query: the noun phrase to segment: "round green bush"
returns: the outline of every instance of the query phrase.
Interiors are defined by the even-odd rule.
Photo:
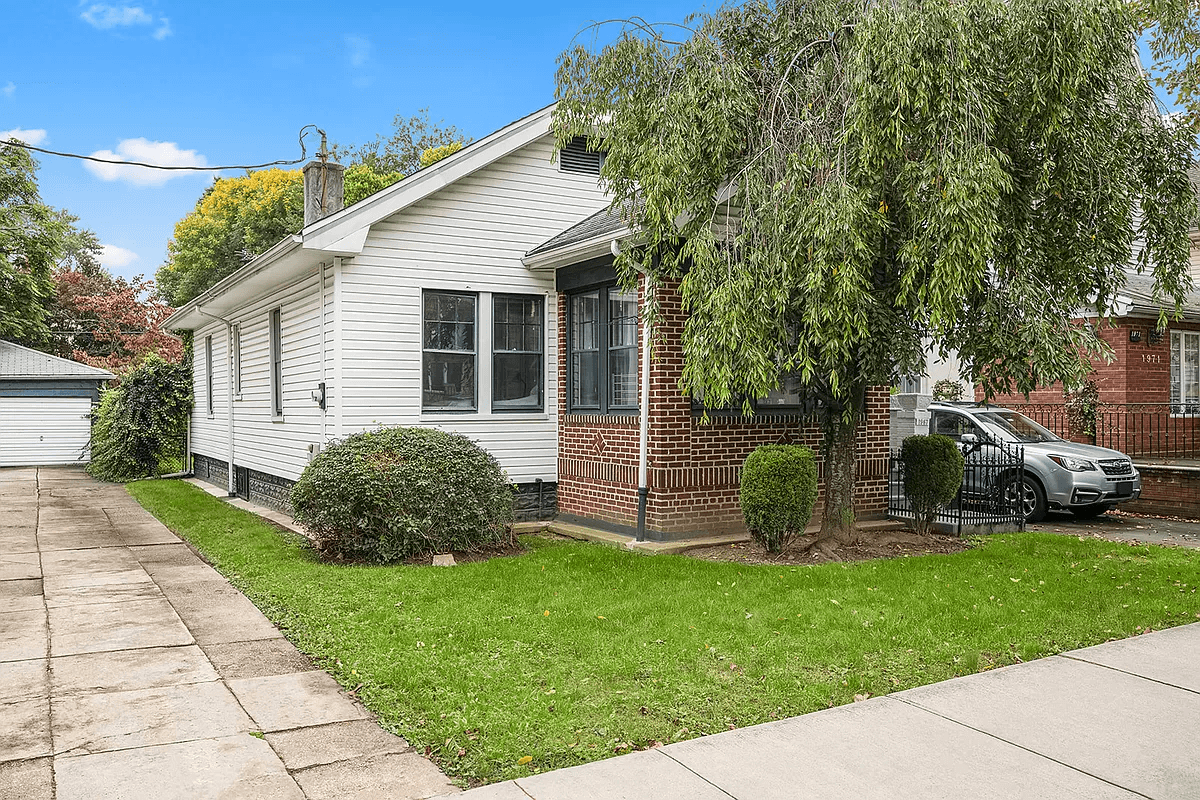
[[[908,436],[902,443],[901,456],[904,473],[904,491],[913,509],[915,516],[915,526],[917,533],[924,535],[930,531],[934,517],[939,508],[951,502],[957,495],[962,484],[964,472],[964,458],[953,439],[942,434]]]
[[[313,536],[317,549],[325,558],[359,560],[387,563],[455,551],[474,551],[511,543],[511,522],[513,518],[513,488],[495,459],[467,437],[434,429],[395,427],[356,434],[331,444],[314,458],[290,493],[295,516]]]
[[[769,553],[779,553],[788,547],[794,539],[802,535],[811,518],[817,494],[817,471],[814,453],[807,448],[791,445],[765,445],[757,448],[748,456],[742,468],[740,486],[740,502],[745,522],[753,539]]]

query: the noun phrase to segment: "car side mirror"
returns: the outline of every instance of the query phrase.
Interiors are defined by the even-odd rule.
[[[974,446],[979,444],[979,438],[976,434],[970,433],[960,435],[960,442],[964,444]]]

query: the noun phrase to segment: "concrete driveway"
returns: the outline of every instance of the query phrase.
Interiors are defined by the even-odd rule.
[[[1078,518],[1068,512],[1050,511],[1042,522],[1028,526],[1030,530],[1100,538],[1131,543],[1156,544],[1200,549],[1200,521],[1140,516],[1111,512],[1090,520]]]
[[[297,651],[252,603],[132,499],[121,486],[96,482],[79,469],[65,468],[0,469],[0,800],[123,798],[424,798],[455,791],[434,765],[382,728],[328,676]]]

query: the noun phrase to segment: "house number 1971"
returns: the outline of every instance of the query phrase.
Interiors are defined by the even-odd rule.
[[[1142,359],[1144,363],[1162,363],[1162,354],[1142,354]]]

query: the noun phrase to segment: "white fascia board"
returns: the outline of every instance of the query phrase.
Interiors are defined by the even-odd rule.
[[[209,305],[245,280],[284,258],[289,253],[300,248],[302,241],[300,235],[290,235],[257,257],[235,272],[220,281],[195,298],[174,311],[162,324],[163,329],[193,329],[208,322],[208,318],[198,313],[197,308],[203,305]]]
[[[303,244],[305,250],[319,250],[324,253],[335,256],[350,257],[361,253],[370,231],[370,225],[365,225],[338,241],[326,246],[318,247],[314,242],[306,240]]]
[[[513,123],[483,139],[346,209],[316,222],[302,231],[305,248],[327,250],[359,230],[385,219],[456,181],[549,134],[553,105]]]
[[[610,232],[543,253],[523,256],[522,262],[529,270],[553,270],[611,253],[612,242],[623,242],[633,238],[633,232],[626,228],[617,232]]]

